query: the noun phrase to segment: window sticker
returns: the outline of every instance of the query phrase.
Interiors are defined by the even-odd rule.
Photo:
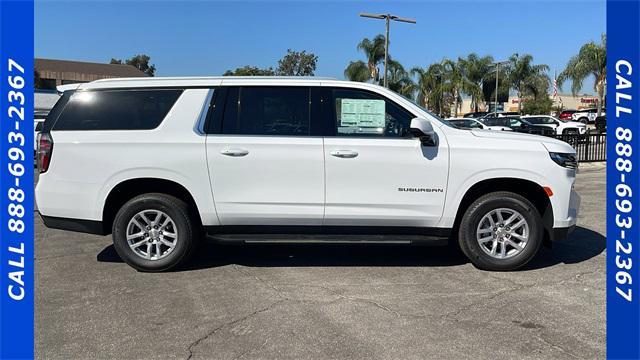
[[[340,126],[361,127],[367,127],[384,128],[385,124],[385,100],[357,99],[345,99],[347,98],[341,100],[341,111]]]

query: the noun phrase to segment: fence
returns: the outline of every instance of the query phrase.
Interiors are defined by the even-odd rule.
[[[606,133],[590,133],[586,134],[572,134],[558,135],[552,136],[558,139],[567,142],[576,149],[578,161],[581,162],[587,162],[606,161]]]

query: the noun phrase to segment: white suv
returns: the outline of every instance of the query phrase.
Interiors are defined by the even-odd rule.
[[[556,135],[567,135],[571,134],[582,135],[586,133],[586,124],[581,122],[567,121],[560,120],[554,117],[546,115],[529,115],[527,116],[523,116],[522,118],[533,124],[550,128],[555,130]]]
[[[508,271],[526,264],[544,243],[563,238],[576,224],[579,198],[573,189],[577,165],[574,148],[563,142],[545,137],[483,130],[469,131],[458,129],[390,90],[371,84],[316,78],[148,78],[102,80],[68,87],[48,117],[39,138],[38,161],[40,174],[36,196],[39,211],[47,227],[99,234],[113,234],[114,247],[125,262],[141,271],[165,271],[186,260],[204,234],[216,240],[246,242],[313,242],[434,243],[454,239],[477,268]]]
[[[580,110],[576,112],[571,115],[572,120],[575,121],[580,122],[584,124],[595,123],[595,119],[597,116],[597,108],[592,108],[594,109]],[[606,110],[604,107],[601,111],[601,116],[606,115]]]

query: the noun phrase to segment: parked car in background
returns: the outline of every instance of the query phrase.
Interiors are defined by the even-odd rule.
[[[482,122],[476,119],[472,118],[450,118],[452,119],[447,119],[448,122],[453,125],[459,128],[466,129],[483,129],[487,128]]]
[[[517,112],[497,112],[499,113],[493,112],[489,112],[491,113],[488,113],[479,119],[485,119],[499,117],[507,117],[505,116],[517,117],[521,115]]]
[[[600,133],[606,133],[606,115],[602,115],[595,118],[595,127],[597,132]]]
[[[483,121],[479,119],[466,118],[455,118],[453,119],[448,119],[447,121],[460,128],[467,129],[480,129],[500,131],[514,131],[510,127],[504,126],[490,126],[486,125]]]
[[[578,111],[576,110],[563,110],[558,116],[559,119],[562,120],[572,120],[572,114],[576,113]]]
[[[595,119],[597,115],[597,109],[593,108],[594,109],[581,110],[576,112],[572,114],[572,120],[584,123],[584,124],[595,123]],[[606,115],[606,110],[604,107],[601,112],[601,115]]]
[[[490,112],[482,111],[480,112],[475,112],[467,113],[463,115],[463,118],[479,118],[487,115]]]
[[[579,134],[586,134],[586,126],[584,123],[571,121],[562,121],[551,116],[545,115],[531,115],[522,117],[524,119],[530,123],[534,125],[544,126],[555,130],[556,135]]]
[[[516,132],[540,135],[549,136],[555,135],[555,130],[545,126],[535,125],[519,117],[513,116],[504,116],[502,117],[487,118],[483,120],[483,123],[490,127],[497,127],[495,126],[507,127]]]

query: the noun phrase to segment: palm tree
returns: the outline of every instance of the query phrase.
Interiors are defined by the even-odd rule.
[[[363,52],[367,59],[366,63],[362,61],[352,61],[344,71],[345,77],[350,80],[363,82],[371,80],[375,81],[379,81],[379,73],[378,64],[384,59],[385,49],[385,36],[378,34],[372,40],[365,38],[357,45],[357,49]]]
[[[546,73],[549,69],[548,65],[542,64],[534,65],[532,56],[528,54],[521,56],[514,54],[509,59],[509,63],[506,69],[507,79],[511,86],[516,92],[519,99],[521,100],[525,95],[529,94],[537,96],[540,84],[546,80],[547,85],[548,83],[548,77]],[[518,101],[518,112],[521,113],[522,109],[522,101]]]
[[[379,73],[378,64],[384,60],[385,52],[385,36],[380,34],[375,36],[373,40],[365,38],[357,45],[358,50],[362,50],[367,58],[367,65],[370,73],[370,77],[376,81],[379,80]]]
[[[370,78],[370,73],[368,69],[367,64],[362,61],[359,60],[355,61],[351,61],[347,67],[344,71],[344,74],[347,79],[351,81],[364,82],[368,81]]]
[[[594,89],[598,95],[597,115],[600,116],[606,88],[606,34],[602,34],[601,39],[601,43],[597,44],[592,41],[584,45],[580,48],[579,53],[571,58],[567,64],[565,70],[560,73],[557,79],[558,86],[560,86],[567,80],[571,80],[572,84],[572,94],[575,95],[582,89],[584,79],[590,76],[594,76]]]
[[[458,60],[467,80],[473,85],[466,90],[466,94],[471,97],[471,106],[475,112],[479,111],[479,106],[483,98],[482,86],[484,81],[488,80],[491,70],[491,66],[493,62],[493,58],[490,56],[479,57],[476,53],[471,53],[465,58],[460,58]]]
[[[416,88],[416,86],[409,74],[399,62],[388,58],[388,69],[387,73],[388,87],[389,89],[398,93],[408,98],[413,98]]]
[[[458,61],[447,59],[443,60],[442,65],[444,72],[445,79],[444,88],[448,93],[454,104],[454,116],[457,115],[459,109],[462,103],[462,94],[476,94],[477,88],[473,82],[469,80],[466,74],[463,59],[459,58]]]
[[[434,111],[440,114],[442,106],[442,99],[444,94],[443,87],[443,80],[444,70],[442,64],[438,63],[434,63],[427,68],[416,67],[411,69],[410,73],[417,78],[416,93],[417,91],[417,102],[426,108]]]

